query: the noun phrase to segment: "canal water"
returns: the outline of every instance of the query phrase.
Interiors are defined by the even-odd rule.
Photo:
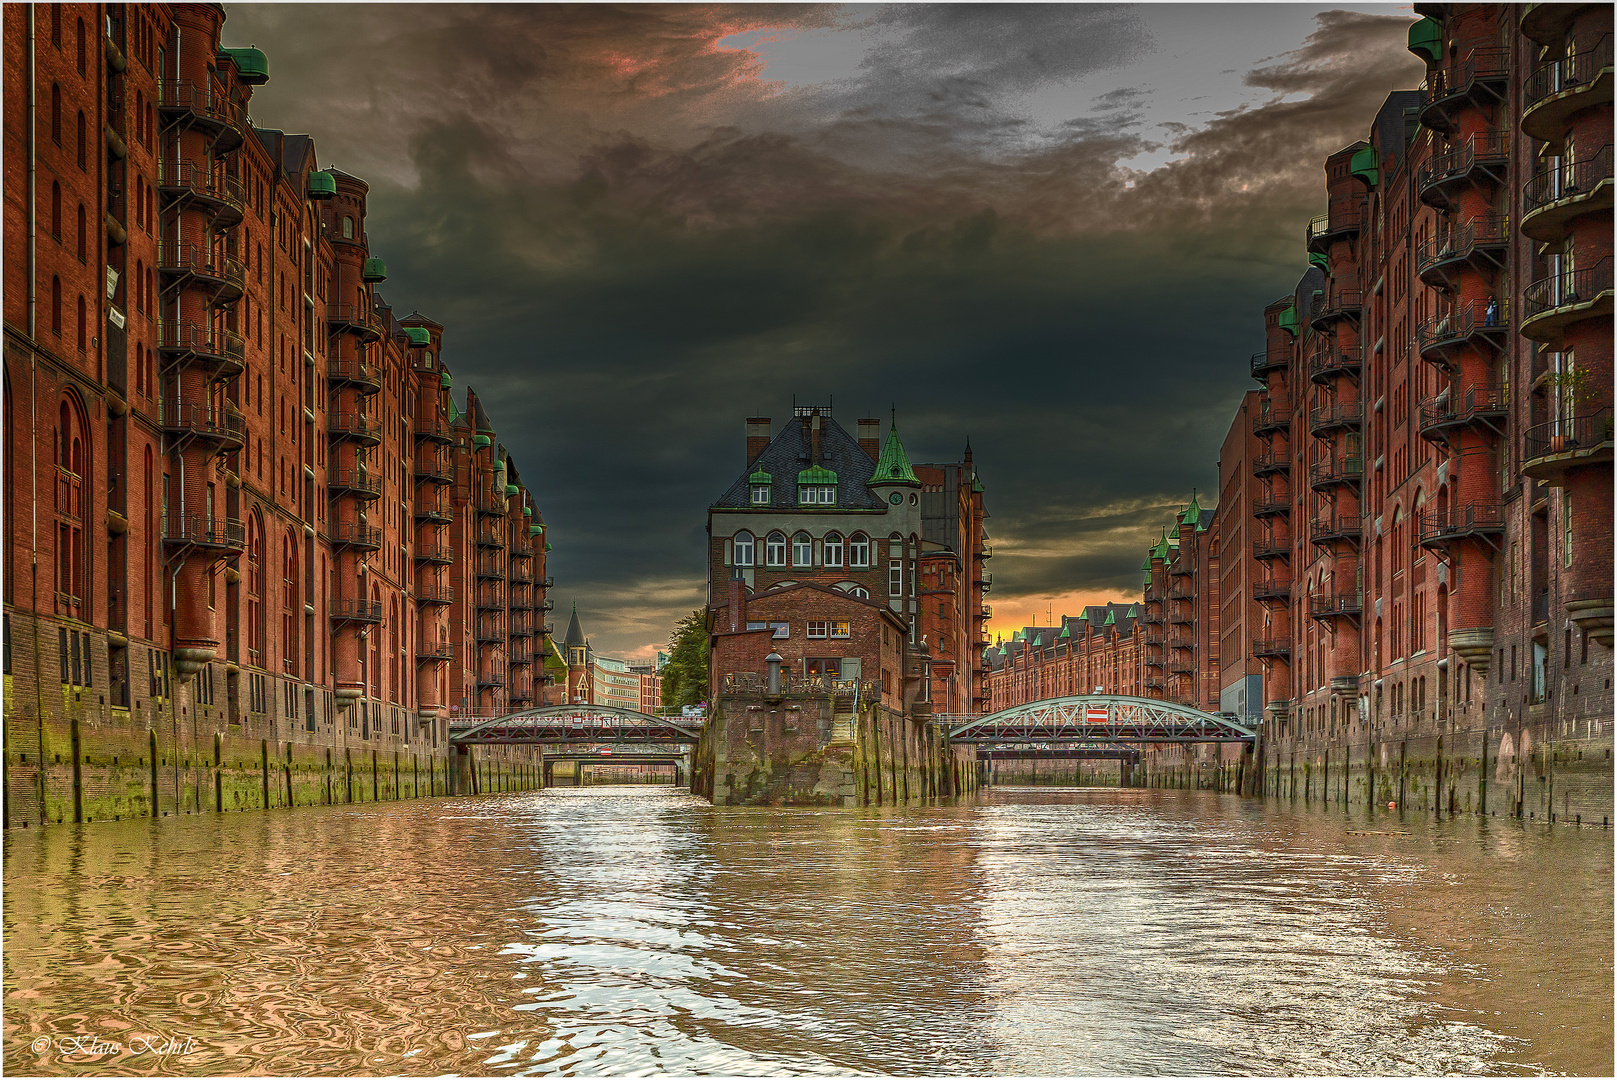
[[[1612,1075],[1612,833],[1489,819],[1361,818],[1210,793],[1101,789],[989,790],[975,806],[853,811],[719,809],[669,788],[584,789],[8,831],[4,839],[4,1068],[8,1073],[347,1074],[1294,1074],[1562,1073]]]

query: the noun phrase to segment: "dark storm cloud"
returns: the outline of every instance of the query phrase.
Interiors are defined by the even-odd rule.
[[[704,508],[742,469],[744,416],[787,416],[792,396],[835,405],[844,424],[897,403],[906,444],[915,460],[956,460],[968,435],[989,491],[998,599],[1086,589],[1137,591],[1142,550],[1193,485],[1211,502],[1217,449],[1245,383],[1245,359],[1261,337],[1261,305],[1291,286],[1303,266],[1299,229],[1319,200],[1322,156],[1362,135],[1382,97],[1419,69],[1402,49],[1407,19],[1330,13],[1307,42],[1247,76],[1274,99],[1168,135],[1178,160],[1148,173],[1121,164],[1152,147],[1138,116],[1153,87],[1115,87],[1056,131],[1030,131],[1016,94],[1058,78],[1106,70],[1149,42],[1128,8],[897,7],[850,13],[829,8],[422,7],[231,8],[227,36],[271,50],[276,80],[254,102],[255,119],[315,133],[322,159],[371,178],[369,235],[390,264],[389,301],[443,321],[457,387],[474,386],[544,509],[560,603],[577,599],[596,645],[624,650],[662,637],[675,615],[702,602]],[[795,89],[760,80],[756,53],[715,47],[729,34],[778,27],[855,27],[875,37],[852,79]]]

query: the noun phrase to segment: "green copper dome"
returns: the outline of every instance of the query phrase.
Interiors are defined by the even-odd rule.
[[[870,482],[872,486],[897,483],[919,485],[919,481],[914,473],[903,447],[895,423],[891,428],[886,442],[882,450]]]
[[[307,193],[310,198],[320,200],[334,197],[337,192],[335,179],[330,172],[314,171],[309,174],[307,184]]]
[[[835,471],[819,466],[813,466],[798,473],[797,482],[801,485],[835,485],[837,481],[837,475]]]
[[[410,347],[420,347],[430,345],[431,341],[430,331],[424,327],[405,327],[405,333]]]

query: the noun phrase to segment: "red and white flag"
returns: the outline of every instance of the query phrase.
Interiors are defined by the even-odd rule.
[[[1097,723],[1102,724],[1106,723],[1109,718],[1109,714],[1108,709],[1104,706],[1090,706],[1086,708],[1086,722],[1093,724]]]

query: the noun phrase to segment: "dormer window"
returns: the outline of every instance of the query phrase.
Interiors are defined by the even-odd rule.
[[[772,477],[768,472],[760,468],[756,470],[749,476],[748,481],[750,489],[750,504],[756,506],[768,506],[771,501],[771,487]]]
[[[798,484],[798,501],[800,506],[826,506],[833,507],[837,505],[836,492],[837,474],[832,470],[816,466],[799,472],[797,480]]]

